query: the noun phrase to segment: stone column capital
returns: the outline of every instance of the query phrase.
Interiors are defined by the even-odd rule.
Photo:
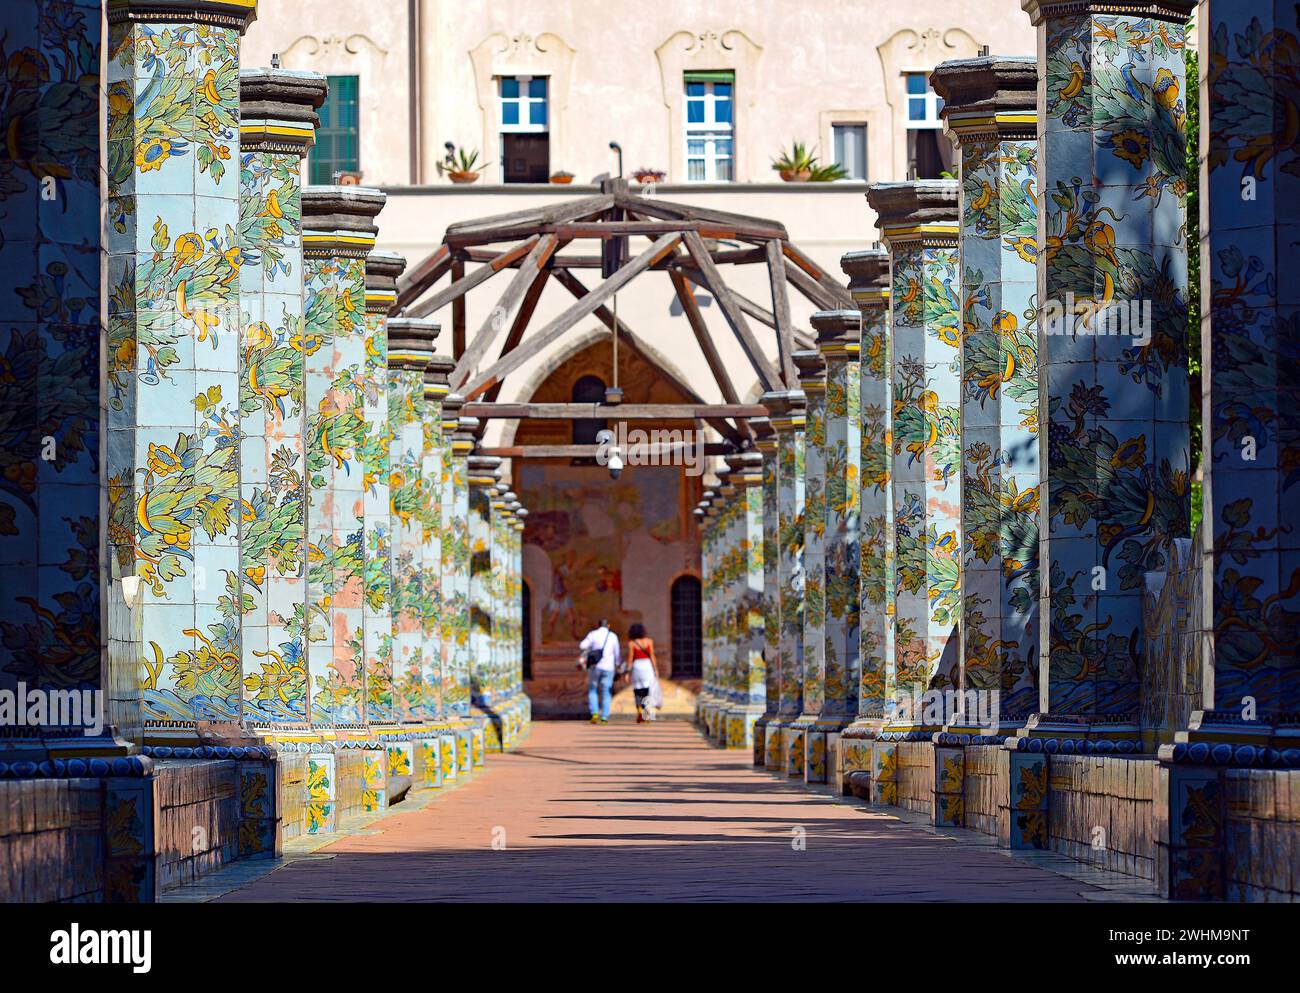
[[[501,458],[496,456],[480,455],[471,455],[468,460],[468,466],[470,474],[469,480],[470,484],[485,487],[495,487],[500,475]]]
[[[793,352],[791,357],[796,367],[801,388],[806,396],[826,390],[826,363],[820,352],[812,349]]]
[[[870,206],[877,214],[877,226],[885,243],[891,251],[909,245],[921,245],[927,247],[952,247],[956,245],[959,231],[958,195],[959,185],[956,180],[926,180],[922,181],[872,184],[868,189],[866,197]]]
[[[933,70],[930,77],[932,88],[945,101],[941,114],[948,136],[959,143],[969,143],[997,138],[1026,139],[1035,137],[1037,132],[1037,93],[1038,79],[1037,60],[1031,57],[984,56],[979,58],[946,61]]]
[[[406,269],[407,261],[405,257],[397,253],[381,251],[372,251],[367,254],[365,265],[366,287],[366,312],[371,315],[385,315],[394,307],[397,297],[396,282]]]
[[[845,253],[841,258],[841,269],[849,278],[849,294],[862,311],[872,308],[881,309],[888,307],[890,293],[890,254],[883,247]]]
[[[351,258],[365,258],[374,248],[378,229],[375,219],[385,205],[386,195],[380,190],[354,186],[307,186],[302,190],[303,242],[305,255],[318,257],[339,256]]]
[[[385,322],[387,338],[388,364],[390,368],[414,368],[423,372],[434,357],[434,343],[440,330],[440,323],[426,318],[394,317]]]
[[[775,453],[777,449],[776,435],[770,419],[765,417],[748,418],[749,425],[755,436],[755,442],[757,450],[765,455]]]
[[[724,456],[730,468],[730,480],[737,489],[762,485],[762,455],[757,452],[741,452]]]
[[[328,93],[327,79],[319,73],[257,68],[241,70],[239,78],[240,88],[240,149],[244,152],[253,151],[278,152],[303,156],[314,145],[316,128],[320,125],[317,110],[323,103]]]
[[[859,310],[842,309],[830,311],[818,311],[811,315],[810,321],[817,336],[817,349],[828,364],[832,361],[849,361],[856,358],[860,351],[862,316]]]
[[[764,393],[760,398],[760,403],[768,409],[771,425],[777,434],[802,430],[805,422],[806,396],[802,390],[786,390]]]
[[[427,400],[436,400],[442,403],[444,422],[448,412],[448,404],[451,400],[449,377],[455,366],[455,361],[448,356],[434,353],[424,371],[424,395]],[[458,411],[463,401],[458,397],[451,412]]]
[[[110,24],[126,22],[153,23],[199,23],[239,30],[241,36],[257,16],[257,0],[107,0],[107,19]]]
[[[453,454],[466,457],[472,453],[476,443],[476,436],[479,424],[479,419],[471,417],[461,416],[456,419],[452,444]]]
[[[526,530],[526,519],[530,512],[525,508],[521,506],[515,513],[517,521],[515,526],[516,530],[522,533]]]
[[[1022,9],[1029,15],[1032,25],[1041,25],[1046,19],[1061,16],[1076,16],[1080,14],[1104,14],[1140,17],[1150,17],[1162,20],[1185,23],[1197,8],[1198,0],[1021,0]]]

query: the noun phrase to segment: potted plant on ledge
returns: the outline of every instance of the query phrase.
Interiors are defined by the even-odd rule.
[[[772,168],[779,173],[784,182],[829,182],[845,178],[847,171],[838,163],[820,164],[814,150],[810,150],[801,142],[793,142],[790,150],[782,152],[780,157],[772,161]]]
[[[560,169],[551,175],[549,181],[553,184],[571,184],[574,178],[574,174]]]
[[[479,151],[461,148],[453,152],[449,151],[445,165],[445,170],[449,178],[453,183],[466,184],[475,182],[479,177],[481,170],[487,166],[486,162],[481,166],[477,165]]]
[[[635,170],[633,175],[637,182],[646,185],[656,184],[663,181],[666,177],[666,173],[660,170],[642,167]]]

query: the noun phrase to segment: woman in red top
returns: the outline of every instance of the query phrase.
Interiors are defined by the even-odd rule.
[[[638,724],[653,719],[653,710],[650,699],[658,683],[657,664],[655,659],[653,641],[647,637],[645,626],[639,622],[630,626],[627,655],[630,665],[630,679],[638,709]]]

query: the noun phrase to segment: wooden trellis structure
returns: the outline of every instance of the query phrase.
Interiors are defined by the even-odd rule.
[[[711,425],[735,447],[749,436],[744,417],[762,414],[762,407],[742,405],[695,298],[696,286],[711,293],[764,390],[798,387],[791,352],[814,344],[791,324],[788,290],[792,286],[820,309],[854,308],[849,292],[790,242],[784,226],[771,220],[699,208],[630,192],[625,179],[603,181],[601,194],[543,207],[449,225],[440,246],[401,278],[393,314],[426,317],[450,306],[454,368],[450,384],[470,402],[473,415],[485,420],[493,417],[636,418],[684,416],[679,405],[554,405],[544,413],[529,404],[494,404],[505,377],[594,314],[624,344],[647,358],[643,342],[606,304],[634,279],[650,271],[665,271],[725,403],[710,406],[688,385],[665,373],[692,403],[688,414]],[[724,266],[765,265],[770,289],[770,308],[730,289],[722,275]],[[468,335],[466,294],[508,269],[514,272],[484,322]],[[547,282],[554,281],[574,296],[573,303],[543,327],[529,327]],[[775,335],[778,360],[771,365],[749,320],[753,319]],[[649,247],[629,258],[629,239],[640,236],[650,241]],[[482,368],[494,340],[507,328],[496,358]],[[593,289],[578,273],[593,269],[604,278]],[[597,241],[597,250],[582,251],[574,245]],[[467,275],[466,263],[481,263]]]

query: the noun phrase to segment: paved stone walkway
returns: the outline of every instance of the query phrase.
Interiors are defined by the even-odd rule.
[[[222,896],[223,901],[420,901],[459,900],[590,901],[772,901],[780,900],[1063,901],[1104,897],[1098,888],[984,846],[937,833],[889,814],[785,782],[751,768],[748,754],[713,749],[684,721],[645,725],[538,722],[518,751],[493,757],[474,779],[405,814],[399,805],[391,815]],[[803,850],[794,846],[798,828],[803,832]]]

